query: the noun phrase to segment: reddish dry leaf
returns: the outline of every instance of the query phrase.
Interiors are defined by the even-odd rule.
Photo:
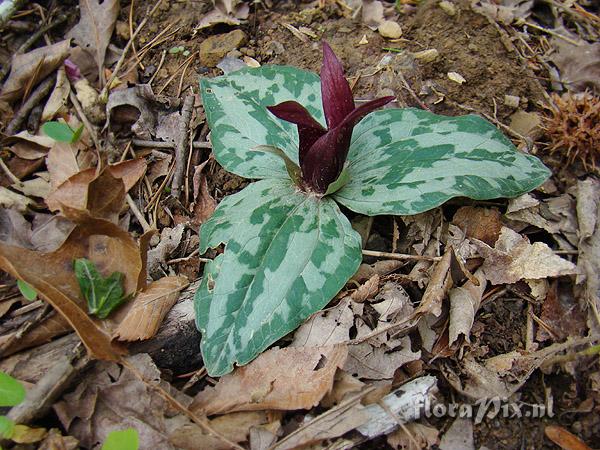
[[[562,427],[555,425],[550,425],[545,428],[545,433],[548,438],[553,442],[564,450],[592,450],[582,440]]]
[[[155,335],[162,323],[163,319],[178,299],[180,291],[189,284],[187,278],[183,276],[170,276],[161,279],[150,284],[147,289],[139,293],[133,301],[131,307],[124,318],[119,325],[114,334],[117,339],[121,341],[132,341],[149,339]]]
[[[453,223],[460,227],[466,236],[480,240],[493,247],[500,234],[502,226],[501,215],[498,210],[494,209],[466,206],[458,209],[453,218]]]
[[[574,337],[584,335],[587,331],[585,312],[581,310],[578,300],[574,298],[571,292],[567,295],[559,295],[558,283],[554,280],[550,285],[550,288],[542,305],[541,320],[549,329],[542,326],[538,327],[536,334],[536,341],[542,342],[551,339],[557,341],[561,341],[568,337]]]
[[[5,83],[0,94],[0,100],[11,102],[19,99],[24,93],[27,86],[33,86],[50,74],[58,67],[59,67],[68,56],[70,49],[70,40],[65,40],[52,45],[39,48],[25,54],[18,54],[12,57],[11,70],[9,77]]]
[[[238,411],[255,411],[271,409],[280,410],[310,409],[318,404],[321,399],[332,387],[336,370],[344,365],[348,352],[346,345],[333,345],[335,346],[315,347],[274,348],[262,354],[248,365],[236,369],[233,373],[223,376],[214,387],[208,387],[197,395],[190,409],[210,415]]]
[[[63,215],[73,221],[79,222],[90,217],[95,218],[107,219],[114,223],[118,222],[118,216],[123,207],[126,193],[143,175],[147,166],[143,159],[136,159],[109,166],[98,175],[95,168],[86,169],[71,176],[46,198],[46,202],[51,210],[60,210]]]
[[[193,215],[191,223],[197,226],[201,225],[204,222],[211,216],[216,208],[217,204],[216,200],[211,196],[208,187],[206,175],[203,173],[203,169],[210,160],[209,159],[195,168],[193,179],[193,194],[194,196]]]

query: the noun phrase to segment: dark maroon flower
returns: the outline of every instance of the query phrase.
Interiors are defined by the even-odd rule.
[[[299,160],[303,187],[320,194],[326,193],[328,186],[340,176],[347,156],[354,126],[367,114],[393,100],[391,96],[373,100],[356,108],[350,87],[344,76],[342,65],[328,44],[323,41],[323,61],[320,76],[323,108],[328,129],[318,123],[303,106],[294,101],[286,101],[274,106],[267,107],[269,111],[279,118],[297,125],[299,136]]]

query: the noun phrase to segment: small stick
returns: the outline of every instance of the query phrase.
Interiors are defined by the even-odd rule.
[[[542,32],[563,40],[575,46],[581,46],[581,43],[573,40],[563,35],[529,22],[523,21],[522,24],[534,29],[538,30]]]
[[[436,257],[424,255],[414,255],[395,253],[384,252],[368,250],[362,250],[362,254],[365,256],[370,256],[375,257],[392,259],[399,260],[405,260],[428,261],[437,261],[441,260],[441,257]]]
[[[74,92],[73,91],[72,85],[69,94],[69,98],[75,109],[78,115],[84,126],[90,134],[94,143],[96,149],[98,160],[98,165],[102,165],[101,156],[101,146],[96,131],[94,127],[89,121],[83,110],[83,109]]]
[[[5,129],[5,134],[9,136],[15,135],[21,126],[33,108],[41,102],[48,94],[54,85],[55,83],[55,76],[50,76],[40,83],[23,104]]]
[[[133,200],[129,193],[126,194],[126,200],[131,210],[139,222],[143,229],[145,233],[150,231],[154,229],[148,224],[148,223],[143,215]]]
[[[430,108],[421,100],[410,86],[409,84],[401,72],[398,72],[397,75],[399,76],[402,83],[405,89],[408,91],[411,96],[423,109],[431,112]]]
[[[158,141],[146,140],[134,139],[131,141],[134,146],[143,147],[163,149],[171,149],[175,148],[175,144],[170,142]],[[205,148],[209,149],[213,147],[210,142],[206,141],[194,141],[192,144],[194,149],[201,149]]]
[[[172,75],[169,78],[161,87],[156,94],[156,95],[160,95],[175,78],[179,72],[183,67],[188,65],[192,59],[196,56],[195,52],[188,56],[186,60],[182,62]]]
[[[172,194],[174,198],[179,198],[181,188],[187,165],[187,155],[189,150],[188,143],[188,130],[192,115],[192,111],[194,103],[194,96],[188,94],[185,98],[181,114],[181,119],[179,125],[178,136],[176,137],[175,156],[175,169],[172,184]]]
[[[151,86],[153,82],[163,65],[167,54],[167,50],[163,50],[162,52],[160,61],[154,73],[148,82],[149,85]]]
[[[14,333],[5,341],[4,341],[0,347],[0,358],[14,342],[18,342],[28,331],[36,325],[38,325],[50,315],[54,312],[52,306],[46,303],[44,307],[32,318],[28,319],[25,323],[23,323],[19,329]]]

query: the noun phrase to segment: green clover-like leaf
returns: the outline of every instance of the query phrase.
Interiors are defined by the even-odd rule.
[[[330,198],[321,199],[299,192],[289,180],[260,180],[250,185],[240,192],[224,199],[213,215],[201,228],[201,253],[226,241],[225,252],[206,267],[202,284],[197,293],[195,303],[197,325],[203,334],[201,345],[204,362],[210,376],[219,376],[231,371],[234,363],[241,365],[248,363],[274,342],[300,325],[308,316],[324,307],[356,271],[361,261],[361,237],[352,229],[348,220]]]
[[[69,143],[73,143],[77,142],[80,138],[83,131],[83,125],[80,125],[75,131],[67,124],[63,122],[54,121],[50,121],[43,124],[42,129],[45,134],[56,141]]]
[[[37,293],[33,287],[24,281],[19,279],[18,281],[17,279],[17,286],[19,290],[25,299],[32,301],[37,297]]]
[[[118,430],[109,432],[100,450],[137,450],[139,446],[139,436],[137,430],[133,428],[129,428],[124,430]]]

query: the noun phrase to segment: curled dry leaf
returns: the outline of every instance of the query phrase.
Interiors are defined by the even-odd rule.
[[[363,284],[355,291],[351,295],[352,300],[356,302],[361,303],[365,301],[369,298],[373,297],[378,293],[379,289],[379,283],[380,277],[378,274],[374,274]]]
[[[359,378],[375,380],[389,379],[393,378],[395,371],[403,365],[411,361],[418,360],[421,356],[421,352],[412,352],[410,338],[408,335],[400,339],[400,343],[401,349],[391,352],[385,346],[377,347],[373,346],[369,343],[363,343],[356,345],[352,345],[349,349],[348,358],[344,367],[345,371]]]
[[[57,77],[55,86],[44,107],[41,118],[41,122],[46,122],[52,120],[66,104],[70,91],[70,85],[63,65],[61,66],[57,72]]]
[[[274,348],[263,353],[248,365],[236,369],[233,373],[224,375],[214,387],[208,387],[197,395],[190,409],[210,415],[238,411],[250,411],[274,409],[281,410],[309,409],[317,405],[332,386],[336,370],[342,367],[349,351],[345,345],[335,345],[322,347],[302,347]]]
[[[482,268],[486,277],[493,285],[509,283],[514,283],[522,279],[537,279],[575,274],[577,273],[576,266],[572,263],[556,255],[545,243],[537,242],[530,244],[527,238],[504,226],[494,248],[492,248],[483,242],[475,240],[474,242],[477,246],[480,253],[485,259]]]
[[[5,357],[13,354],[25,349],[39,346],[50,341],[55,338],[70,332],[72,328],[63,316],[59,314],[51,314],[31,328],[28,332],[17,339],[20,330],[13,331],[0,337],[0,348],[3,348],[2,356]]]
[[[235,26],[241,24],[243,20],[247,19],[249,14],[249,5],[245,2],[230,0],[213,0],[214,9],[204,15],[195,29],[198,30],[210,27],[219,24],[223,24]]]
[[[7,208],[13,208],[19,211],[24,212],[26,211],[29,205],[33,203],[33,201],[27,197],[18,193],[12,191],[0,185],[0,207]]]
[[[585,444],[582,440],[564,428],[557,425],[547,425],[544,431],[546,436],[553,442],[565,450],[591,450],[591,448]]]
[[[346,297],[333,307],[320,311],[314,314],[298,328],[294,334],[294,339],[290,346],[295,347],[310,347],[329,346],[349,341],[350,328],[354,325],[354,312],[352,308],[354,302],[348,297]]]
[[[12,144],[10,148],[11,152],[23,159],[34,160],[46,156],[49,150],[52,146],[54,142],[51,138],[41,135],[31,135],[28,131],[24,130],[8,138],[3,142],[6,144]]]
[[[46,164],[50,177],[51,186],[55,189],[72,176],[80,171],[76,156],[76,150],[71,144],[60,142],[55,142],[51,147],[46,159]]]
[[[448,345],[451,346],[457,339],[462,334],[468,342],[471,328],[474,322],[475,316],[480,305],[482,297],[487,283],[483,271],[480,269],[475,272],[474,276],[479,282],[478,286],[469,280],[462,286],[453,288],[449,291],[450,307],[449,336],[449,340]]]
[[[467,237],[477,239],[484,242],[490,246],[494,244],[499,236],[502,226],[501,215],[498,210],[489,208],[474,207],[470,206],[466,206],[458,209],[453,218],[453,223],[462,229]]]
[[[441,313],[442,301],[452,284],[452,278],[450,272],[453,248],[449,247],[446,250],[441,260],[436,263],[432,270],[430,279],[421,301],[416,311],[417,314],[423,314],[430,313],[439,318]]]
[[[50,74],[58,67],[59,67],[68,56],[70,49],[70,40],[65,40],[55,44],[39,48],[27,53],[14,55],[11,64],[11,71],[9,77],[4,84],[0,96],[0,100],[10,102],[20,99],[24,93],[27,86],[33,86]]]
[[[166,315],[178,299],[180,291],[189,284],[187,278],[183,276],[172,276],[162,278],[152,283],[143,291],[138,294],[132,302],[131,306],[125,317],[120,323],[113,335],[120,341],[132,341],[149,339],[155,335]]]
[[[194,203],[192,208],[193,214],[191,223],[196,226],[200,225],[211,217],[216,208],[217,204],[216,200],[211,195],[208,188],[207,177],[203,170],[211,159],[209,159],[196,167],[194,171],[193,180],[193,193]]]
[[[81,15],[79,23],[68,32],[67,37],[72,38],[85,52],[89,52],[94,58],[99,71],[103,69],[107,48],[109,44],[118,15],[119,11],[119,0],[80,0],[80,13]]]

